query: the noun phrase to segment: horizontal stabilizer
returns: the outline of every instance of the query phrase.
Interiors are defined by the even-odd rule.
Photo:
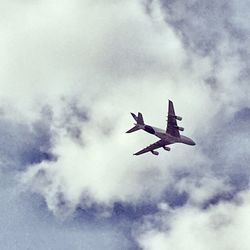
[[[126,132],[127,133],[131,133],[139,130],[140,129],[139,126],[135,125],[137,126],[135,126]]]

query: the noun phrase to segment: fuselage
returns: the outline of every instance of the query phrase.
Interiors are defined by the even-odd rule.
[[[170,144],[177,143],[182,143],[193,146],[195,143],[192,139],[183,135],[180,135],[180,137],[177,137],[170,134],[166,132],[167,131],[153,126],[147,125],[141,125],[141,129],[142,129],[147,132],[154,135],[159,138],[165,140],[166,140],[166,142]]]

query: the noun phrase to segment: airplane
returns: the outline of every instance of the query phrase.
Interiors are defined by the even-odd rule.
[[[193,146],[196,145],[194,141],[192,139],[180,134],[180,131],[184,131],[184,128],[177,125],[177,120],[181,122],[182,118],[183,117],[177,116],[175,114],[173,102],[169,99],[168,108],[167,122],[167,126],[166,130],[165,130],[145,124],[144,121],[142,114],[139,111],[137,117],[134,113],[130,113],[136,122],[134,127],[127,131],[126,133],[131,133],[139,130],[143,130],[158,137],[160,140],[137,152],[133,154],[136,155],[140,155],[145,153],[150,152],[155,155],[159,155],[159,152],[154,150],[162,147],[165,151],[170,151],[170,147],[166,146],[168,145],[176,143],[181,143]]]

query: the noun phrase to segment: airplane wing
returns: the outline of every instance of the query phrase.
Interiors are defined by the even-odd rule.
[[[180,137],[180,135],[176,119],[176,115],[175,114],[173,102],[169,100],[168,110],[168,114],[167,119],[168,117],[167,124],[166,132],[176,137]]]
[[[167,145],[171,144],[169,143],[164,140],[160,140],[156,142],[141,150],[135,153],[134,155],[138,155],[146,153],[154,150],[158,148],[162,147],[166,145]]]

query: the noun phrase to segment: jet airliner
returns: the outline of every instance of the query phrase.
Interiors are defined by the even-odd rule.
[[[134,127],[127,131],[126,133],[131,133],[139,130],[143,130],[158,137],[160,140],[137,152],[133,155],[140,155],[145,153],[150,152],[155,155],[159,155],[159,152],[154,150],[162,147],[162,148],[168,151],[170,151],[170,147],[166,146],[168,145],[176,143],[181,143],[193,146],[195,145],[195,143],[192,139],[180,134],[180,131],[184,131],[184,128],[178,126],[177,124],[177,120],[181,122],[182,118],[183,117],[177,116],[175,114],[173,102],[169,99],[168,109],[167,122],[167,126],[166,130],[165,130],[145,124],[144,121],[142,114],[139,111],[137,117],[134,113],[130,113],[136,122]]]

